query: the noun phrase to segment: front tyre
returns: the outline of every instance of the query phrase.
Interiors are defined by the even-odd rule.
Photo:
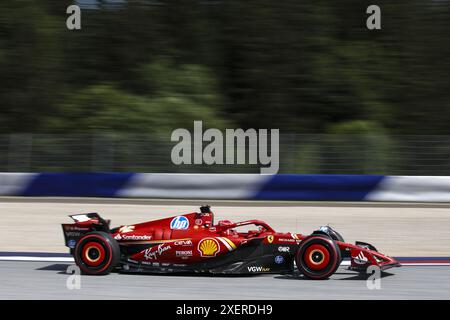
[[[296,254],[295,259],[298,270],[306,277],[311,279],[320,280],[329,278],[338,268],[341,260],[341,254],[338,246],[335,241],[327,237],[320,235],[313,235],[304,239],[301,243]]]
[[[113,268],[118,264],[120,257],[120,248],[118,243],[110,234],[103,232],[90,232],[83,236],[78,242],[74,251],[74,258],[76,263],[84,274],[93,275],[102,275],[110,273]]]

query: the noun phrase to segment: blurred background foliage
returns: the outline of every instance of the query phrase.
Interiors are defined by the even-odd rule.
[[[368,145],[380,157],[368,157],[379,164],[384,162],[383,149],[395,147],[394,137],[398,135],[450,135],[450,0],[373,1],[357,0],[283,0],[204,0],[200,1],[128,0],[1,0],[0,5],[0,133],[70,134],[95,133],[153,134],[169,139],[171,131],[179,127],[192,128],[194,120],[203,120],[205,127],[230,128],[279,128],[284,134],[327,134],[338,137],[359,134],[364,141],[355,145]],[[318,153],[318,146],[309,142],[289,153],[302,169],[315,171],[316,163],[302,160],[305,150],[312,154]],[[69,31],[66,27],[66,7],[75,3],[82,7],[82,30]],[[382,13],[382,30],[369,31],[366,27],[366,8],[371,4],[380,5]],[[372,167],[366,160],[364,167]]]

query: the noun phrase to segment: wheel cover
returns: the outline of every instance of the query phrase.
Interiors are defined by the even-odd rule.
[[[105,250],[101,244],[97,242],[92,241],[87,243],[83,246],[83,247],[81,255],[83,261],[86,265],[91,267],[95,267],[99,265],[104,261],[106,254],[105,255]]]
[[[319,244],[313,244],[306,249],[303,255],[303,259],[309,269],[317,271],[326,268],[330,261],[330,253],[327,247],[323,245]]]

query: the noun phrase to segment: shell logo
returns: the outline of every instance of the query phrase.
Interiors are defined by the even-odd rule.
[[[219,250],[219,244],[217,240],[213,238],[205,238],[200,241],[198,245],[198,249],[202,257],[212,257],[216,256],[216,255]]]

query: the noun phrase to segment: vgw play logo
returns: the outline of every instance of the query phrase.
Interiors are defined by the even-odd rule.
[[[260,165],[260,172],[263,174],[276,174],[279,169],[279,129],[262,129],[258,130],[252,129],[226,129],[225,134],[217,128],[210,128],[203,132],[203,126],[202,121],[194,121],[193,137],[189,130],[182,128],[177,129],[172,132],[171,141],[179,142],[173,148],[171,154],[171,160],[176,165],[189,164],[224,165],[222,164],[231,165]],[[208,143],[204,148],[204,142]],[[268,151],[270,142],[270,153]]]

